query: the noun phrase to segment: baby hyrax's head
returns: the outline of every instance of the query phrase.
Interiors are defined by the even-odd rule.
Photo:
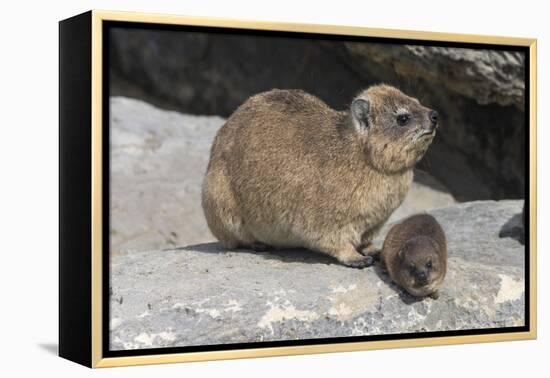
[[[386,85],[375,85],[360,93],[352,102],[350,111],[353,127],[363,146],[368,161],[374,168],[383,172],[392,173],[412,168],[424,155],[435,136],[439,119],[437,112],[424,106],[415,98],[409,97],[396,88]]]
[[[394,277],[395,281],[399,284],[409,293],[414,296],[421,297],[431,295],[435,297],[445,275],[446,267],[446,262],[442,260],[438,251],[440,247],[433,239],[427,236],[418,236],[408,240],[397,253],[397,269],[393,269],[399,277]]]

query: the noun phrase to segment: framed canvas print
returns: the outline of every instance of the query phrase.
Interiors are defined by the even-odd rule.
[[[59,352],[62,357],[90,367],[99,367],[480,342],[536,338],[536,40],[338,26],[244,21],[178,16],[91,11],[60,22],[60,189]]]

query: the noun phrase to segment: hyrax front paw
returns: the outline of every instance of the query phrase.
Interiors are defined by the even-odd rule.
[[[350,267],[355,268],[362,269],[373,265],[374,263],[374,258],[371,256],[363,256],[362,258],[354,260],[348,261],[342,261],[343,264]]]
[[[336,258],[340,262],[344,265],[347,266],[361,269],[373,265],[374,260],[372,256],[364,256],[358,252],[354,246],[350,242],[349,244],[335,248],[333,247],[322,249],[320,250]]]
[[[381,250],[377,248],[372,243],[367,245],[358,247],[358,251],[359,253],[364,256],[369,256],[373,258],[373,260],[375,260],[379,259],[379,257]]]

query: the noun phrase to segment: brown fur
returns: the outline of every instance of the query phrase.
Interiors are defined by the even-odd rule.
[[[393,281],[406,290],[412,295],[420,297],[430,295],[434,298],[438,298],[438,291],[446,274],[447,260],[447,250],[445,233],[440,225],[434,217],[426,214],[412,216],[391,228],[384,242],[380,257]],[[425,282],[418,279],[422,271],[425,275]]]
[[[409,189],[413,177],[412,168],[424,154],[435,134],[419,136],[429,122],[427,114],[429,110],[393,87],[382,85],[369,88],[357,97],[369,102],[368,127],[362,127],[352,111],[335,111],[317,98],[300,90],[273,90],[253,96],[238,108],[219,131],[212,146],[210,161],[203,185],[202,204],[208,224],[213,234],[228,248],[261,244],[277,247],[303,247],[329,254],[348,266],[361,267],[371,264],[372,258],[359,254],[358,249],[369,248],[373,237],[390,215],[401,203]],[[408,109],[415,118],[409,127],[396,126],[395,113],[399,108]]]

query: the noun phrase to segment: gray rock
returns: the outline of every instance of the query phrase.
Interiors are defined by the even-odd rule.
[[[447,188],[438,181],[425,172],[420,170],[415,170],[413,183],[402,204],[392,214],[388,220],[388,224],[416,213],[441,207],[445,207],[456,203],[456,201]]]
[[[516,239],[498,237],[501,228],[522,210],[522,201],[479,201],[429,211],[440,221],[447,234],[450,259],[447,276],[438,300],[427,298],[418,302],[392,284],[385,273],[376,266],[362,270],[343,267],[324,255],[308,251],[279,251],[271,253],[256,253],[246,250],[225,251],[216,243],[203,243],[174,249],[118,253],[112,256],[111,266],[110,327],[110,346],[112,350],[282,340],[487,328],[524,325],[525,318],[524,248]],[[381,243],[389,225],[376,242]]]
[[[113,74],[113,95],[137,96],[150,102],[191,114],[210,114],[228,116],[250,95],[276,87],[283,88],[299,88],[315,93],[337,107],[343,107],[349,99],[344,88],[353,88],[353,92],[359,91],[361,85],[353,71],[344,68],[338,58],[332,55],[326,49],[346,50],[342,43],[275,36],[269,39],[229,32],[225,33],[178,32],[117,28],[111,32],[111,51]]]
[[[183,115],[176,112],[162,110],[141,101],[114,96],[111,101],[111,253],[127,250],[161,249],[213,240],[205,221],[200,203],[201,182],[206,171],[211,145],[217,131],[225,122],[221,117]],[[445,187],[425,173],[418,171],[415,176],[415,181],[403,204],[392,216],[392,220],[426,209],[445,206],[456,203]]]
[[[200,196],[202,179],[206,170],[211,144],[217,131],[225,120],[218,117],[195,117],[158,109],[144,102],[119,97],[111,99],[111,173],[110,177],[111,191],[111,249],[112,253],[128,249],[168,248],[183,244],[199,242],[212,239],[202,212]]]
[[[399,76],[421,78],[435,84],[440,85],[453,92],[470,98],[483,105],[494,103],[504,106],[513,105],[519,109],[523,110],[525,85],[524,78],[524,69],[525,57],[523,53],[510,51],[482,50],[430,46],[354,43],[350,42],[345,45],[353,54],[363,59],[371,59],[394,70]],[[441,77],[444,72],[444,81]]]

